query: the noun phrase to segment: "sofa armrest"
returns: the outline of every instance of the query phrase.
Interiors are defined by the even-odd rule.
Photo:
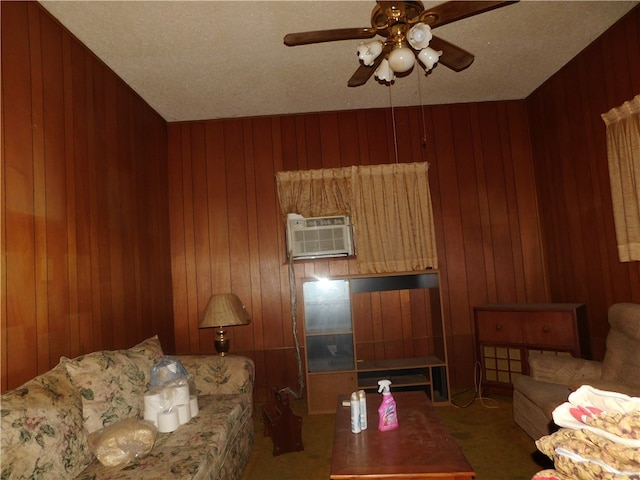
[[[255,375],[255,369],[254,362],[249,358],[241,356],[231,355],[222,356],[216,355],[177,355],[173,357],[180,361],[188,372],[193,375],[194,385],[197,395],[214,394],[230,394],[245,393],[252,397]]]
[[[535,379],[541,381],[566,385],[585,383],[581,380],[592,379],[600,379],[601,375],[601,363],[594,361],[571,357],[562,357],[542,354],[530,353],[528,359],[530,370],[530,376]]]

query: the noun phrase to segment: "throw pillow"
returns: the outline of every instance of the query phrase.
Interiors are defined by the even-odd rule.
[[[154,336],[129,349],[123,350],[94,352],[72,359],[62,358],[61,362],[65,365],[70,378],[82,397],[84,428],[91,433],[125,418],[142,418],[144,407],[144,394],[149,385],[151,366],[163,356],[163,354],[158,338]]]
[[[49,478],[54,479],[74,479],[94,459],[88,444],[87,433],[83,428],[81,399],[76,389],[69,380],[66,369],[60,364],[53,369],[2,395],[1,403],[0,442],[0,478],[23,479]]]

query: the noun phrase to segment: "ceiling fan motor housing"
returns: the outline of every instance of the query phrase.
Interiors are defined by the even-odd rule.
[[[402,31],[406,30],[406,26],[416,23],[420,20],[420,16],[424,9],[422,2],[417,1],[413,2],[403,1],[378,1],[372,12],[371,19],[372,27],[377,29],[379,35],[386,37],[393,35],[393,26],[402,25]]]

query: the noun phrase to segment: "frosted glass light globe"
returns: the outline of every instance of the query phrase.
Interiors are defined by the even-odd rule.
[[[394,71],[390,67],[389,62],[385,58],[374,73],[375,76],[381,81],[389,83],[393,81],[395,77]]]
[[[413,52],[410,48],[404,47],[400,47],[394,49],[389,55],[388,59],[390,68],[395,72],[401,73],[409,71],[414,66],[415,62],[415,56]]]
[[[376,58],[381,54],[383,46],[381,41],[375,40],[374,41],[366,42],[361,43],[358,49],[358,56],[365,66],[370,66],[374,64]]]
[[[432,35],[430,26],[423,23],[418,23],[410,29],[407,35],[407,39],[410,45],[417,50],[420,50],[427,47],[433,36]]]
[[[429,47],[427,47],[421,51],[418,55],[419,60],[424,64],[426,70],[428,71],[432,69],[434,65],[438,62],[439,58],[442,54],[442,51],[437,51]]]

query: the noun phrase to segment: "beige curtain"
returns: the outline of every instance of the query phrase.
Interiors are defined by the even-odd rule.
[[[607,150],[615,227],[619,258],[621,262],[640,261],[640,95],[637,95],[634,99],[601,115],[606,125]]]
[[[354,223],[356,227],[356,242],[360,273],[378,273],[423,270],[427,267],[437,268],[437,260],[430,193],[428,186],[428,165],[424,162],[410,164],[391,164],[357,167],[357,173],[353,178]]]
[[[297,213],[306,216],[345,214],[349,215],[354,226],[357,260],[360,273],[386,273],[422,270],[429,267],[438,268],[431,201],[428,183],[428,163],[402,163],[291,172],[279,172],[276,176],[278,193],[282,214]]]
[[[277,192],[282,213],[286,220],[287,213],[296,213],[306,217],[341,215],[350,215],[351,209],[351,188],[350,181],[352,173],[352,167],[321,169],[297,171],[276,172]]]

